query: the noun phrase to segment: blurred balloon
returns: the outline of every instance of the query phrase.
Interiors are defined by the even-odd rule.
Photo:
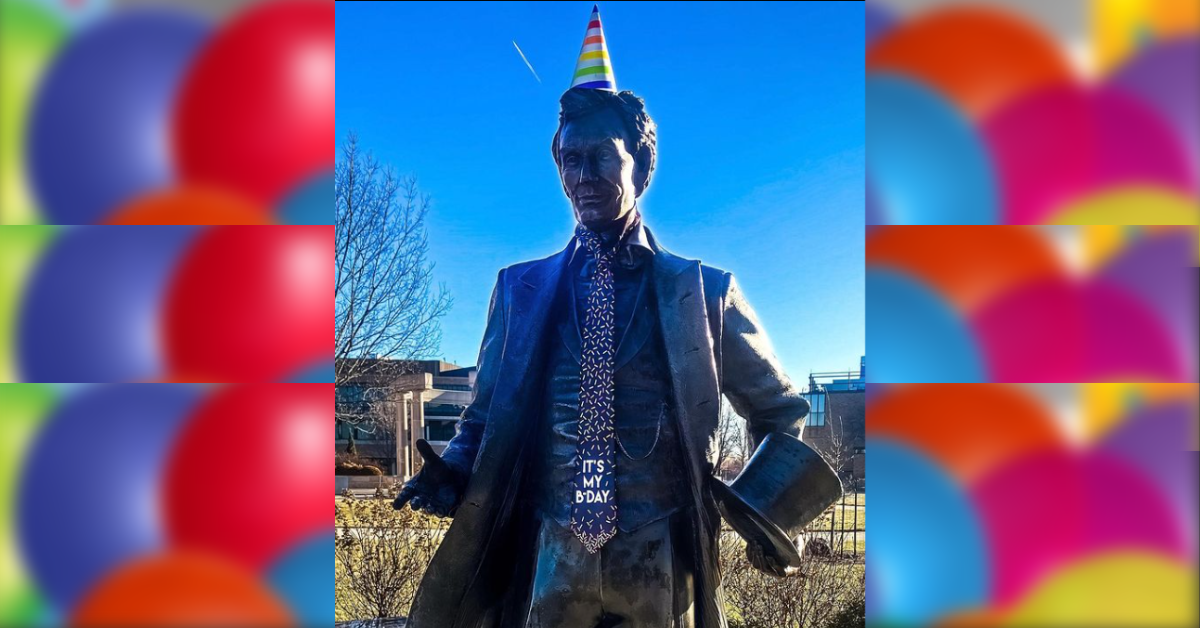
[[[175,175],[169,148],[170,111],[184,72],[207,36],[209,26],[194,16],[174,9],[140,7],[108,15],[70,39],[48,69],[32,110],[27,146],[32,179],[48,220],[57,224],[89,224],[102,221],[107,214],[136,195],[167,185]]]
[[[0,384],[0,625],[9,626],[31,625],[37,616],[42,603],[31,585],[19,558],[20,554],[12,528],[14,516],[10,509],[29,442],[55,402],[55,394],[50,388],[35,384]]]
[[[904,274],[886,270],[869,268],[866,273],[866,331],[869,351],[873,360],[869,381],[897,383],[916,382],[975,382],[987,380],[975,341],[962,318],[941,298],[924,284]]]
[[[334,198],[334,175],[331,171],[314,177],[286,198],[282,205],[279,221],[286,224],[303,225],[333,225],[335,209]]]
[[[71,609],[95,581],[126,560],[161,547],[164,535],[159,515],[158,488],[170,443],[197,403],[199,391],[193,386],[167,385],[113,385],[92,387],[64,400],[42,428],[28,454],[20,486],[18,522],[23,553],[44,594],[58,609]]]
[[[227,627],[292,625],[293,618],[284,605],[265,585],[239,566],[213,556],[196,553],[170,552],[137,559],[119,567],[88,592],[70,617],[70,625],[103,627],[118,626],[144,627],[197,626]]]
[[[880,205],[880,213],[893,224],[995,224],[998,216],[996,183],[985,144],[970,123],[944,99],[929,89],[905,77],[890,75],[868,76],[866,88],[868,163],[868,174]]]
[[[1014,11],[992,6],[960,6],[940,7],[926,12],[894,29],[876,41],[867,54],[867,73],[898,73],[932,87],[953,103],[958,111],[972,120],[982,119],[1017,96],[1047,85],[1074,82],[1073,72],[1059,45],[1047,36],[1045,32]]]
[[[1194,442],[1192,410],[1186,402],[1179,401],[1152,407],[1141,408],[1130,413],[1130,417],[1105,437],[1102,447],[1134,465],[1161,491],[1173,508],[1173,513],[1186,535],[1189,554],[1195,555],[1197,547],[1197,524],[1200,520],[1200,501],[1197,497],[1197,477],[1193,471],[1191,458],[1195,458],[1195,452],[1186,450],[1187,443]]]
[[[1170,381],[1183,381],[1185,365],[1168,328],[1157,314],[1125,290],[1100,282],[1078,283],[1070,278],[1038,280],[1014,289],[972,315],[971,324],[985,356],[993,382]]]
[[[1195,191],[1195,173],[1191,172],[1183,144],[1155,111],[1122,91],[1108,88],[1057,87],[1028,94],[1000,110],[985,122],[983,132],[990,147],[999,181],[1004,193],[1003,214],[1008,224],[1043,224],[1074,202],[1100,191],[1129,185],[1156,186],[1188,195]]]
[[[40,217],[27,184],[27,165],[24,159],[24,141],[28,110],[45,67],[53,58],[65,35],[63,24],[46,8],[25,0],[4,0],[0,5],[0,225],[40,223]]]
[[[1198,316],[1197,272],[1194,260],[1198,245],[1197,235],[1194,229],[1183,228],[1142,237],[1128,246],[1101,270],[1098,280],[1108,282],[1136,296],[1154,311],[1167,326],[1189,374],[1186,381],[1196,381],[1197,366]]]
[[[138,198],[107,217],[105,224],[132,225],[150,225],[159,224],[182,225],[257,225],[270,224],[269,214],[255,203],[228,192],[210,188],[184,186],[163,192],[157,192]]]
[[[1035,279],[1062,276],[1067,270],[1045,235],[1036,230],[1013,226],[990,227],[972,226],[929,226],[919,229],[895,226],[876,229],[867,235],[866,262],[871,268],[887,268],[908,273],[931,286],[958,311],[968,314],[1015,287]]]
[[[19,381],[16,366],[14,345],[19,309],[24,300],[28,278],[46,246],[54,236],[57,228],[49,226],[11,226],[0,228],[0,382]]]
[[[334,534],[323,532],[291,551],[270,568],[269,579],[276,593],[288,603],[293,613],[302,625],[313,626],[324,626],[333,624],[335,606],[333,572],[330,567],[334,562]]]
[[[973,608],[987,601],[990,587],[990,560],[978,516],[962,490],[934,464],[910,448],[898,443],[869,438],[870,467],[887,471],[872,476],[873,545],[867,589],[869,622],[873,625],[925,625],[950,612]],[[936,534],[931,530],[931,520],[936,520]]]
[[[993,602],[1001,607],[1014,603],[1054,571],[1092,553],[1117,548],[1142,548],[1184,558],[1186,546],[1179,522],[1158,488],[1126,463],[1103,451],[1080,454],[1070,451],[1032,453],[990,473],[969,490],[980,515],[992,553],[995,584]]]
[[[1137,185],[1105,190],[1085,196],[1060,207],[1058,211],[1046,217],[1047,224],[1071,225],[1200,225],[1200,206],[1196,201],[1177,191]]]
[[[328,497],[333,491],[333,479],[323,467],[311,463],[327,453],[329,417],[334,414],[332,384],[247,384],[222,387],[203,403],[177,440],[169,458],[163,497],[169,538],[177,546],[210,552],[234,559],[258,573],[314,534],[327,532],[330,526]],[[265,490],[244,490],[248,478]]]
[[[896,22],[896,18],[891,11],[875,2],[864,2],[865,20],[865,39],[868,47],[881,36],[893,28]]]
[[[990,384],[914,384],[896,387],[870,401],[870,434],[873,439],[898,441],[927,456],[962,486],[969,486],[992,470],[1032,451],[1065,448],[1068,439],[1056,423],[1054,416],[1023,388]],[[970,420],[963,420],[964,408],[970,408]]]
[[[333,345],[330,323],[333,319],[333,226],[281,226],[266,228],[247,226],[211,227],[199,237],[180,263],[166,301],[165,342],[172,375],[177,381],[228,382],[277,381],[303,367],[332,355]]]
[[[324,360],[314,365],[306,368],[297,374],[286,380],[292,383],[334,383],[335,379],[335,373],[333,361]]]
[[[1193,172],[1200,170],[1200,109],[1200,39],[1194,36],[1154,43],[1147,46],[1109,78],[1109,84],[1124,89],[1140,98],[1154,108],[1171,127],[1175,135],[1188,149]]]
[[[38,3],[53,13],[66,24],[70,25],[73,30],[77,30],[102,17],[111,10],[111,0],[37,0]]]
[[[66,229],[49,247],[30,278],[20,316],[18,346],[21,375],[25,381],[56,382],[117,382],[140,381],[156,377],[162,367],[161,351],[157,334],[162,304],[175,264],[196,234],[195,227],[162,226],[114,229],[97,225]]]
[[[291,188],[333,165],[335,139],[335,8],[332,3],[296,0],[272,2],[249,8],[226,25],[205,48],[189,72],[179,100],[174,123],[175,148],[184,178],[195,183],[225,185],[254,199],[267,207],[274,207]]]
[[[1096,62],[1100,73],[1106,74],[1123,63],[1132,55],[1159,41],[1175,39],[1184,36],[1195,36],[1200,29],[1200,5],[1190,0],[1141,0],[1134,2],[1119,0],[1105,0],[1089,3],[1090,47],[1089,51]]]
[[[1122,628],[1130,626],[1197,626],[1197,573],[1194,566],[1151,552],[1141,552],[1115,548],[1110,551],[1082,558],[1050,574],[1016,604],[1002,625],[1074,628],[1080,626],[1103,628]]]

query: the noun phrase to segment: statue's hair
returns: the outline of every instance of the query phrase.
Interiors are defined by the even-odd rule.
[[[553,159],[557,165],[561,166],[558,148],[559,140],[562,130],[568,122],[578,119],[606,108],[613,110],[621,120],[626,129],[626,148],[633,156],[643,149],[649,150],[649,163],[645,180],[642,185],[643,190],[648,186],[656,161],[656,124],[646,111],[643,99],[628,91],[617,93],[601,90],[573,88],[567,90],[560,99],[559,125],[553,137],[551,147]]]

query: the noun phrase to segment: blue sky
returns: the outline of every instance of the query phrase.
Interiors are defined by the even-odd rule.
[[[658,165],[651,186],[639,202],[647,224],[669,250],[733,272],[760,317],[786,370],[802,384],[808,372],[856,368],[864,349],[864,16],[861,2],[682,3],[601,2],[600,11],[618,85],[643,97],[659,128]],[[569,85],[593,2],[405,3],[337,3],[337,129],[340,140],[353,130],[364,147],[400,171],[417,175],[422,190],[431,195],[430,246],[437,277],[452,290],[456,306],[443,323],[442,357],[460,364],[474,364],[497,269],[559,251],[571,237],[574,221],[548,148],[557,124],[557,99]],[[512,46],[515,39],[542,80],[538,82]]]

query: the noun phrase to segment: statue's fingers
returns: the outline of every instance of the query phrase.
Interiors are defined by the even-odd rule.
[[[393,503],[393,507],[396,511],[402,509],[409,501],[413,499],[416,494],[415,490],[407,486],[402,488]]]
[[[425,499],[421,495],[417,495],[412,498],[410,504],[411,508],[415,511],[422,511],[427,510],[428,507]]]

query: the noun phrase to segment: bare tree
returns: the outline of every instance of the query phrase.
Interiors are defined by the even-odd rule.
[[[716,472],[724,479],[733,479],[724,477],[724,472],[727,465],[736,466],[738,470],[743,466],[749,454],[747,444],[747,427],[745,421],[734,411],[729,403],[722,397],[720,410],[716,444]]]
[[[389,358],[418,359],[435,355],[441,340],[440,318],[448,313],[453,302],[444,285],[433,286],[433,263],[427,258],[428,244],[425,219],[430,207],[430,198],[420,192],[414,177],[397,175],[392,168],[379,163],[371,154],[360,151],[356,135],[351,134],[343,146],[335,171],[335,382],[340,386],[368,374],[377,362],[365,358]],[[358,425],[368,413],[339,412],[338,420]]]

